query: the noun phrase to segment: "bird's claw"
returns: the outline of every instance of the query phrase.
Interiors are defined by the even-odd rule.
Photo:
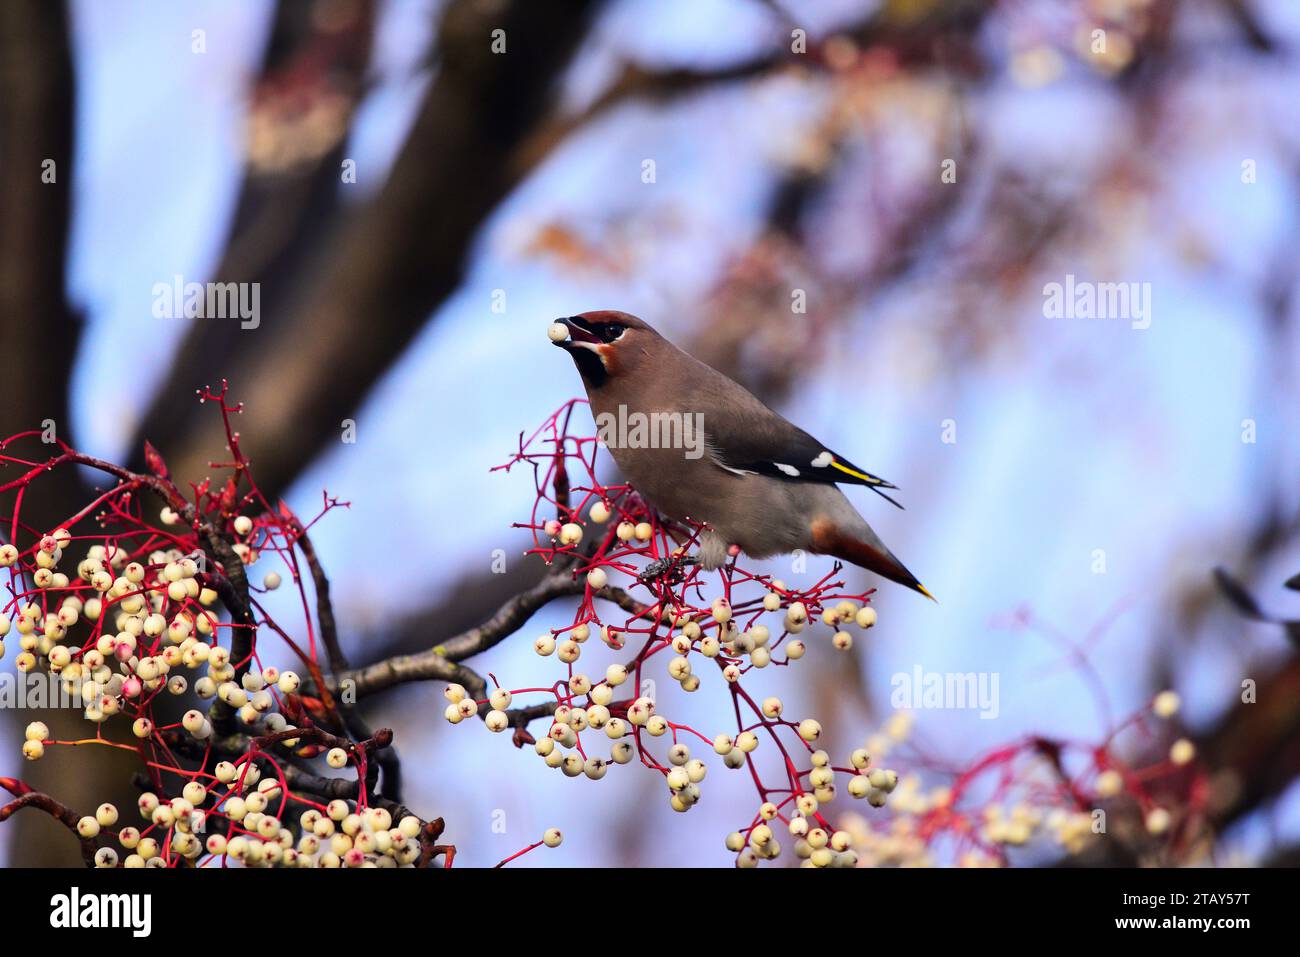
[[[677,556],[658,559],[648,564],[638,575],[638,580],[641,584],[649,585],[654,581],[667,576],[668,584],[676,584],[681,581],[686,567],[700,563],[697,557],[690,556]]]

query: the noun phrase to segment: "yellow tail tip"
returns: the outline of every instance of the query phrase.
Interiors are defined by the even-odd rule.
[[[936,603],[938,603],[936,598],[922,585],[918,583],[916,586],[916,590],[923,594],[923,595]]]

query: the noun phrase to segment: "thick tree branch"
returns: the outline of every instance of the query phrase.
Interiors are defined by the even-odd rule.
[[[377,9],[376,0],[362,0],[325,9],[329,0],[278,0],[260,73],[249,95],[243,179],[224,253],[210,277],[213,281],[255,283],[260,287],[260,310],[268,316],[279,314],[296,275],[316,252],[341,207],[341,166],[352,120],[364,94]],[[177,402],[175,397],[191,394],[196,387],[236,372],[264,342],[255,330],[244,330],[239,322],[194,320],[130,446],[138,456],[145,440],[169,449],[197,420],[193,404]]]
[[[340,644],[337,625],[332,603],[329,580],[305,528],[297,517],[288,519],[297,534],[296,542],[308,564],[317,598],[317,616],[322,641],[326,648],[331,670],[335,672],[349,668],[349,664]]]
[[[208,368],[206,380],[237,374],[245,405],[243,432],[264,493],[276,496],[339,432],[341,421],[356,416],[361,402],[447,296],[460,285],[474,237],[484,220],[513,187],[521,174],[510,162],[521,142],[546,113],[553,83],[585,32],[596,0],[566,0],[545,4],[520,0],[501,6],[458,0],[445,6],[437,43],[438,70],[387,181],[365,205],[342,216],[298,274],[277,281],[293,284],[282,309],[264,316],[260,328],[241,333],[257,341],[242,369]],[[180,426],[164,444],[174,473],[188,479],[204,476],[212,449],[224,444],[218,427],[200,416]],[[492,52],[492,30],[506,30],[507,53]]]
[[[11,435],[52,421],[60,438],[71,438],[67,393],[82,323],[66,301],[64,277],[73,182],[74,116],[75,85],[65,4],[46,0],[17,0],[0,5],[0,174],[4,181],[4,213],[0,218],[0,382],[4,382],[4,401],[0,403],[0,436]],[[31,524],[42,529],[62,517],[57,513],[84,490],[75,470],[68,470],[25,497],[25,514]]]
[[[0,787],[15,796],[14,800],[0,807],[0,824],[24,807],[33,807],[45,812],[61,823],[76,836],[80,844],[82,859],[87,867],[94,867],[97,848],[95,839],[82,837],[78,830],[80,815],[48,794],[33,789],[24,782],[16,778],[0,777]]]
[[[0,437],[53,423],[59,438],[71,439],[68,388],[81,334],[81,318],[66,300],[65,278],[73,180],[75,81],[66,4],[60,0],[16,0],[0,4],[0,175],[4,183],[3,213],[0,217],[0,371],[4,392],[0,407]],[[88,755],[74,770],[48,763],[31,768],[29,779],[36,789],[56,792],[75,805],[111,797],[123,763],[119,752]],[[69,468],[47,477],[23,499],[24,520],[35,529],[48,532],[66,513],[68,503],[82,500],[86,489],[76,469]],[[24,815],[13,824],[11,865],[72,865],[79,859],[65,843],[50,840],[38,816]],[[59,715],[41,712],[23,716],[58,723]]]
[[[582,595],[586,587],[585,581],[549,576],[507,601],[487,621],[421,653],[393,656],[360,668],[340,672],[334,676],[334,688],[340,691],[350,684],[357,699],[405,682],[436,679],[463,683],[476,697],[482,697],[483,680],[459,663],[493,646],[516,632],[541,608],[557,598]],[[601,598],[613,602],[632,614],[640,614],[646,606],[621,589],[607,586],[597,594]]]

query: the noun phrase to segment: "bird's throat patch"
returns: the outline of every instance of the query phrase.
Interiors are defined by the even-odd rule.
[[[604,384],[609,376],[605,360],[596,350],[584,348],[577,348],[570,351],[576,366],[581,376],[589,386],[598,388]]]

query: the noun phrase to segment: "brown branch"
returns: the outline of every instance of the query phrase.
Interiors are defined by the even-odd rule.
[[[329,777],[318,775],[294,765],[288,765],[283,768],[286,783],[291,792],[309,794],[329,800],[337,799],[355,801],[360,795],[359,781],[354,777]],[[382,797],[376,797],[369,801],[371,806],[383,807],[391,813],[395,821],[408,816],[417,817],[425,827],[432,823],[438,823],[441,834],[441,821],[427,822],[400,802]]]
[[[494,616],[482,625],[449,639],[441,645],[444,655],[452,661],[461,661],[492,647],[517,630],[540,608],[556,598],[584,594],[587,586],[584,579],[561,579],[549,578],[503,605]],[[621,588],[607,586],[596,592],[597,596],[615,604],[632,614],[640,614],[647,607]]]
[[[243,178],[222,257],[209,278],[214,281],[259,284],[259,310],[269,317],[278,314],[292,290],[290,278],[307,266],[320,248],[343,204],[342,164],[354,115],[365,94],[377,12],[375,0],[339,6],[327,17],[320,16],[326,3],[319,0],[278,0],[260,71],[248,93],[247,152],[243,158]],[[130,449],[140,450],[145,439],[170,449],[197,420],[195,409],[175,398],[242,368],[251,353],[264,347],[264,337],[234,321],[198,320],[191,324],[135,433]],[[129,464],[142,466],[138,457]]]
[[[423,680],[445,680],[463,683],[478,698],[484,685],[483,680],[459,663],[465,659],[490,648],[516,632],[541,608],[555,599],[584,594],[586,581],[549,576],[506,601],[487,621],[425,651],[414,654],[393,656],[359,668],[337,673],[333,686],[339,691],[349,681],[357,698],[407,682]],[[598,592],[598,597],[613,602],[632,614],[640,614],[647,607],[622,589],[607,586]]]
[[[1277,46],[1268,31],[1254,12],[1247,0],[1220,0],[1224,11],[1240,32],[1244,41],[1252,48],[1262,53],[1277,53]]]
[[[765,54],[758,57],[711,69],[676,68],[664,70],[644,68],[634,63],[625,64],[618,77],[582,110],[555,118],[539,129],[521,146],[514,163],[522,170],[531,169],[569,137],[620,106],[636,101],[667,104],[697,93],[730,83],[744,82],[775,73],[790,57]]]
[[[0,374],[5,389],[0,408],[0,435],[12,435],[53,420],[60,438],[71,438],[67,392],[81,331],[81,319],[67,303],[64,283],[73,180],[75,84],[65,3],[40,0],[18,0],[0,5],[0,174],[4,181],[4,213],[0,217]],[[30,524],[46,531],[63,516],[59,510],[86,490],[75,470],[70,469],[46,482],[24,498],[24,512]]]
[[[250,742],[254,749],[265,749],[270,746],[288,741],[306,741],[332,748],[340,748],[352,754],[360,753],[368,756],[377,751],[391,746],[393,738],[393,730],[386,728],[378,729],[371,738],[358,742],[332,734],[321,727],[301,728],[296,727],[252,738]]]
[[[95,855],[98,849],[95,839],[82,837],[78,830],[80,815],[48,794],[32,789],[24,782],[16,778],[0,777],[0,787],[14,795],[16,799],[0,807],[0,823],[4,822],[19,810],[25,807],[34,807],[49,814],[72,832],[80,842],[82,858],[87,867],[95,867]]]
[[[467,668],[444,657],[435,648],[415,655],[394,656],[369,665],[334,676],[332,686],[336,693],[345,695],[350,691],[356,699],[411,681],[430,680],[442,680],[463,684],[475,698],[481,697],[486,686],[483,679]]]
[[[330,593],[330,582],[304,526],[287,508],[282,506],[282,511],[297,535],[297,542],[308,564],[313,580],[317,598],[317,616],[323,643],[326,647],[332,674],[348,669],[350,665],[342,650]],[[382,785],[385,797],[395,801],[401,801],[403,776],[400,760],[395,750],[387,748],[380,751],[376,759],[383,774]],[[349,732],[359,738],[371,738],[372,732],[367,722],[352,705],[341,703],[341,717]],[[328,708],[335,709],[336,701],[318,668],[312,668],[312,675]]]
[[[331,670],[335,672],[348,669],[350,665],[341,647],[330,592],[330,583],[306,530],[299,520],[285,509],[284,513],[289,524],[295,530],[297,543],[301,550],[308,565],[313,581],[317,599],[317,616],[322,640],[326,648]]]
[[[325,228],[318,248],[302,268],[277,280],[288,288],[283,308],[264,316],[260,328],[241,333],[254,343],[240,369],[207,367],[205,381],[236,374],[246,397],[243,432],[264,493],[275,497],[329,442],[338,440],[341,421],[355,416],[365,396],[461,282],[473,240],[485,220],[520,179],[512,161],[519,144],[548,112],[553,84],[584,34],[597,0],[563,0],[543,5],[530,0],[491,5],[458,0],[444,5],[437,43],[438,69],[386,182],[370,199]],[[211,449],[223,446],[223,436],[208,419],[194,416],[164,436],[149,436],[167,452],[173,472],[184,481],[206,474]],[[509,53],[500,56],[491,51],[491,31],[505,29]]]

